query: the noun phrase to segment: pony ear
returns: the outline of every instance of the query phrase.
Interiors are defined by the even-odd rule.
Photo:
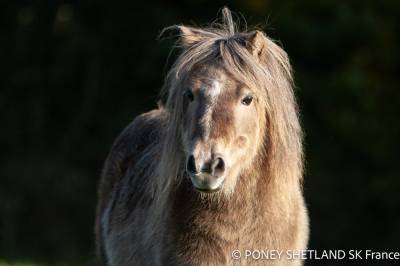
[[[267,45],[266,38],[264,35],[261,31],[255,30],[257,31],[250,32],[247,38],[246,43],[246,47],[250,53],[254,56],[260,61],[262,61],[265,56],[267,52]]]
[[[178,26],[178,28],[180,32],[180,41],[183,46],[183,47],[187,48],[197,43],[203,39],[204,38],[202,35],[202,31],[195,28],[184,26]]]

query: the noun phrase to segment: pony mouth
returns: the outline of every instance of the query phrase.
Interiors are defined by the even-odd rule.
[[[209,175],[203,176],[203,178],[199,175],[190,175],[190,178],[193,186],[197,191],[205,193],[212,193],[220,191],[222,189],[225,179],[226,178],[221,177],[217,178]]]
[[[223,182],[219,187],[211,189],[212,188],[199,188],[195,186],[194,187],[196,191],[204,193],[208,193],[209,194],[217,192],[221,190],[223,186]]]

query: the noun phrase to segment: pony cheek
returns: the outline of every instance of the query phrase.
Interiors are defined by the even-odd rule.
[[[240,136],[235,140],[233,145],[239,148],[239,149],[244,148],[247,146],[248,142],[248,138],[245,136]]]
[[[246,165],[255,156],[255,152],[257,149],[255,140],[256,140],[258,134],[254,132],[245,132],[244,131],[243,135],[238,136],[234,141],[231,146],[231,150],[230,155],[232,163],[241,165],[242,166]],[[253,131],[256,129],[256,125],[253,125]]]
[[[239,156],[247,153],[249,142],[248,138],[245,136],[240,136],[236,138],[232,144],[231,153],[234,157],[238,157]]]
[[[248,138],[245,136],[239,136],[232,142],[230,146],[227,150],[226,155],[227,165],[230,166],[230,167],[226,167],[229,169],[231,167],[234,168],[236,166],[240,167],[245,160],[247,156],[248,152],[248,148],[249,142]]]

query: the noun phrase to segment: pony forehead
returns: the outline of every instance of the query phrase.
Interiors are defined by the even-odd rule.
[[[245,87],[254,92],[260,89],[265,81],[265,73],[262,66],[258,63],[242,44],[237,43],[229,48],[217,40],[213,42],[205,42],[202,46],[194,48],[184,52],[176,62],[170,73],[174,78],[176,83],[180,83],[184,86],[190,86],[193,88],[198,88],[205,84],[209,87],[213,87],[213,82],[218,81],[225,86],[234,84],[238,87]]]
[[[228,72],[222,64],[214,64],[210,65],[206,64],[199,67],[195,67],[185,76],[185,80],[182,84],[184,88],[189,88],[194,91],[198,91],[204,94],[212,96],[219,94],[227,89],[231,91],[239,92],[245,89],[249,90],[245,83],[238,79],[232,74]]]
[[[202,80],[205,82],[200,82],[195,85],[189,86],[188,89],[190,89],[194,92],[198,92],[203,95],[211,98],[216,99],[220,94],[226,94],[240,96],[244,94],[251,93],[255,93],[250,88],[239,82],[233,81],[225,77],[220,79],[210,79]]]
[[[216,98],[222,92],[223,88],[223,86],[219,80],[215,79],[213,80],[212,80],[210,85],[208,86],[203,86],[198,90],[204,94],[212,98]]]

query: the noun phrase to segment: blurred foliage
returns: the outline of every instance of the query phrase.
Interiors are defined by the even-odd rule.
[[[311,220],[311,249],[364,248],[395,251],[400,234],[399,195],[400,187],[398,151],[400,147],[400,116],[399,63],[400,1],[392,0],[338,1],[331,0],[281,1],[243,0],[230,2],[198,0],[182,1],[149,1],[122,3],[103,1],[49,1],[10,1],[0,4],[0,116],[2,127],[0,131],[1,158],[0,163],[0,258],[31,258],[42,261],[75,260],[93,257],[93,226],[97,183],[103,161],[114,138],[136,115],[154,107],[166,70],[176,56],[176,52],[167,60],[174,40],[158,41],[157,36],[164,27],[178,23],[205,24],[215,19],[217,11],[226,4],[246,18],[249,25],[265,26],[267,34],[280,42],[288,53],[294,66],[298,97],[306,136],[306,166],[305,189]],[[0,265],[28,265],[7,263],[3,259]]]

